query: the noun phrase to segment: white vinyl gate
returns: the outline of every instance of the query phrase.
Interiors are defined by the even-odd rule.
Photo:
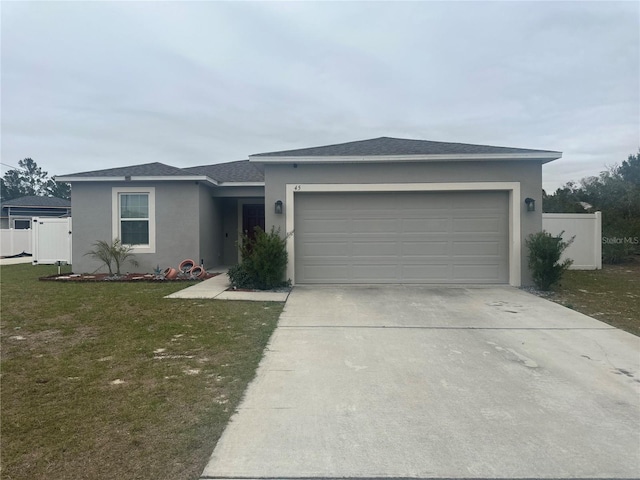
[[[32,265],[47,264],[54,264],[58,262],[72,263],[71,251],[72,243],[72,221],[71,217],[61,218],[33,217],[32,222]]]

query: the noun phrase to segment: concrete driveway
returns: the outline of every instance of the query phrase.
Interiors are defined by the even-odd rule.
[[[240,408],[222,436],[201,478],[299,478],[354,477],[401,478],[640,478],[640,339],[583,315],[511,287],[476,288],[411,286],[379,286],[371,287],[296,287],[290,296],[266,354]]]

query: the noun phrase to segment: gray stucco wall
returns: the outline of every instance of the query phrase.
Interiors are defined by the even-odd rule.
[[[222,258],[222,250],[221,237],[222,221],[220,205],[220,199],[214,199],[212,196],[212,190],[204,185],[199,184],[199,230],[200,252],[198,258],[194,259],[198,262],[203,260],[205,267],[208,268],[219,265]]]
[[[238,223],[237,199],[233,198],[223,198],[221,202],[222,230],[222,257],[221,264],[229,266],[236,264],[238,260],[238,254],[236,244],[239,230]]]
[[[213,197],[255,197],[262,198],[264,195],[264,186],[239,186],[229,187],[219,186],[212,190]]]
[[[266,228],[269,229],[272,225],[285,231],[286,203],[284,215],[276,215],[271,207],[278,200],[286,201],[286,184],[305,183],[410,183],[417,182],[434,183],[457,182],[521,182],[521,198],[518,203],[521,210],[521,233],[523,242],[521,253],[522,285],[532,284],[527,265],[527,252],[524,243],[525,236],[542,229],[541,202],[542,188],[542,170],[540,161],[484,161],[480,162],[434,162],[350,164],[298,164],[297,169],[291,164],[265,164],[265,180]],[[524,200],[527,196],[536,199],[536,212],[526,212]]]
[[[73,214],[73,271],[79,273],[96,271],[101,264],[85,254],[98,239],[108,241],[113,238],[112,225],[112,187],[154,186],[156,201],[156,253],[135,254],[139,264],[136,268],[128,264],[123,271],[152,272],[156,264],[163,268],[170,266],[176,267],[185,257],[200,261],[200,216],[199,211],[200,187],[192,182],[158,182],[151,185],[137,182],[105,183],[97,182],[75,182],[73,186],[72,208]]]

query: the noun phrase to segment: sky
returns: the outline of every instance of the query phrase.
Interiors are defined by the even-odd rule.
[[[640,145],[640,2],[484,2],[91,2],[1,2],[0,108],[2,173],[28,156],[52,176],[156,161],[182,168],[245,159],[251,154],[340,143],[384,136],[562,151],[563,158],[543,166],[543,187],[549,191],[600,172],[638,152]]]

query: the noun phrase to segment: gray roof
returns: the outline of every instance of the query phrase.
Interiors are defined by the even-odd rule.
[[[123,167],[91,171],[67,175],[60,175],[60,177],[73,177],[77,178],[88,177],[113,177],[136,176],[185,176],[185,171],[179,168],[157,162],[152,163]]]
[[[192,174],[206,175],[221,183],[226,182],[264,182],[264,171],[263,167],[251,163],[247,160],[242,160],[211,165],[206,165],[186,168],[182,171]]]
[[[374,139],[332,145],[251,155],[258,163],[245,160],[183,168],[179,168],[157,162],[131,166],[84,172],[56,177],[62,181],[87,180],[116,177],[181,177],[206,176],[218,183],[264,182],[264,170],[257,157],[324,157],[328,156],[349,157],[432,155],[453,155],[536,154],[556,154],[560,156],[560,152],[516,148],[429,141],[382,137]]]
[[[68,175],[57,176],[67,181],[80,180],[84,178],[90,179],[97,178],[125,177],[129,176],[134,177],[173,177],[206,176],[220,183],[229,182],[264,182],[263,167],[249,163],[249,159],[231,162],[185,168],[179,168],[157,162],[139,165],[84,172]]]
[[[37,196],[25,196],[3,202],[1,206],[24,207],[53,207],[68,208],[72,205],[70,200],[55,197]]]
[[[544,153],[548,154],[559,153],[551,151],[469,144],[393,138],[389,137],[378,138],[331,145],[292,150],[271,152],[252,155],[250,157],[291,157],[332,156],[371,156],[402,155],[458,155],[481,154],[527,154]]]

